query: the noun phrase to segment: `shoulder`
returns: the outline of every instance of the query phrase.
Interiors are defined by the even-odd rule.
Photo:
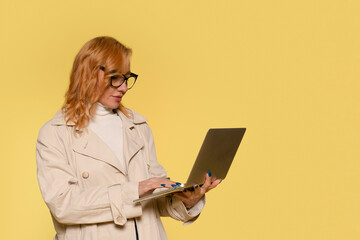
[[[39,132],[38,139],[49,140],[60,137],[60,136],[65,134],[65,132],[68,127],[66,126],[73,126],[73,123],[66,123],[64,116],[64,114],[62,110],[58,110],[60,111],[57,111],[53,118],[48,121],[40,128]]]
[[[128,108],[123,107],[122,110],[118,110],[122,113],[123,113],[126,118],[134,124],[142,124],[147,122],[147,118],[135,111],[135,110]]]
[[[133,127],[137,128],[144,136],[146,138],[152,138],[153,136],[152,132],[147,122],[147,118],[140,114],[134,110],[129,108],[126,108],[124,107],[120,114],[122,115],[123,122],[124,121],[126,121],[126,123],[130,128]],[[125,110],[125,114],[124,112]]]

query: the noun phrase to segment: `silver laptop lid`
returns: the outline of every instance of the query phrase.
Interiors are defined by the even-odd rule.
[[[188,179],[184,187],[189,187],[198,184],[200,185],[204,183],[204,177],[207,172],[210,171],[212,176],[214,176],[219,179],[225,179],[232,162],[245,132],[247,128],[224,128],[220,129],[209,129],[200,150],[196,160],[191,171]]]

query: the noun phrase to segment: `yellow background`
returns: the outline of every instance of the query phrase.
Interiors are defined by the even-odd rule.
[[[37,0],[33,1],[1,0],[0,4],[1,138],[1,158],[0,239],[53,239],[54,232],[49,212],[41,197],[36,178],[35,146],[38,130],[61,107],[74,57],[83,44],[95,36],[104,35],[113,36],[133,49],[132,71],[140,75],[134,89],[128,92],[124,104],[147,117],[154,133],[159,160],[174,180],[185,181],[207,130],[211,127],[246,127],[247,131],[228,176],[218,188],[207,195],[207,205],[197,222],[185,227],[172,219],[163,219],[169,239],[244,239],[248,240],[273,239],[339,240],[360,238],[360,111],[359,104],[360,82],[360,2],[356,0],[255,0],[249,1],[181,0],[125,1],[65,0],[61,1]]]

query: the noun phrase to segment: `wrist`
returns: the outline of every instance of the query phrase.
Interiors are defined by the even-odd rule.
[[[191,209],[194,205],[194,204],[187,203],[183,202],[184,205],[187,210]]]

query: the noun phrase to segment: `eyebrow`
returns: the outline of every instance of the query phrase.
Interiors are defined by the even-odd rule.
[[[109,74],[112,74],[117,72],[117,70],[113,70],[109,71]],[[131,72],[131,71],[127,71],[129,72],[122,74],[125,75],[132,73]]]

